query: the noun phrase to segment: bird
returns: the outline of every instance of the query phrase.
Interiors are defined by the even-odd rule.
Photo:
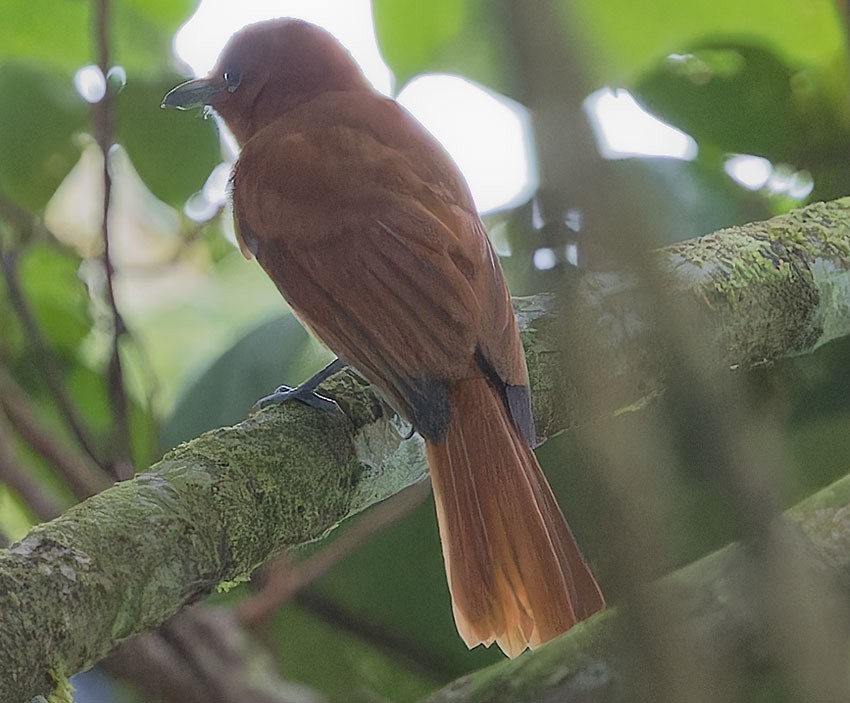
[[[374,89],[346,49],[328,31],[298,18],[279,18],[248,25],[231,36],[209,76],[178,85],[163,98],[163,107],[211,109],[225,122],[241,149],[229,183],[237,239],[246,258],[255,257],[304,326],[339,357],[326,374],[346,364],[367,380],[424,439],[453,613],[458,633],[469,648],[496,643],[509,658],[544,643],[605,607],[604,596],[562,513],[532,449],[537,443],[525,356],[504,275],[464,177],[443,146],[402,106]],[[323,375],[305,385],[312,392]],[[271,400],[289,398],[284,390]]]

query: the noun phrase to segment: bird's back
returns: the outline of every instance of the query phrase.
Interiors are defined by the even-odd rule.
[[[239,235],[269,273],[296,312],[320,339],[401,404],[400,409],[412,419],[426,415],[425,406],[436,401],[440,383],[492,373],[504,384],[527,385],[525,362],[503,274],[485,233],[466,183],[442,146],[398,104],[373,92],[325,94],[288,112],[257,133],[244,147],[233,177],[233,201]]]

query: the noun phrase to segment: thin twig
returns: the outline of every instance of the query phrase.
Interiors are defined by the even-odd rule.
[[[103,662],[109,672],[132,683],[141,691],[170,703],[302,703],[322,703],[325,699],[318,693],[300,684],[284,680],[269,657],[257,655],[257,649],[229,611],[202,606],[184,609],[156,631],[147,632],[124,642]]]
[[[376,506],[354,523],[337,538],[316,554],[299,563],[294,563],[288,555],[280,556],[267,570],[262,589],[253,596],[242,601],[235,607],[235,614],[242,623],[255,625],[264,620],[283,604],[290,600],[297,592],[317,579],[371,538],[415,510],[430,493],[430,482],[421,482],[406,489]]]
[[[77,499],[82,500],[108,487],[112,482],[107,473],[98,465],[91,461],[76,448],[63,441],[52,428],[45,425],[39,418],[35,406],[25,391],[7,374],[0,369],[0,412],[5,412],[11,424],[25,442],[38,454],[47,461],[62,478]]]
[[[11,304],[20,320],[51,393],[66,424],[86,454],[100,467],[104,466],[94,449],[93,443],[65,386],[64,375],[60,363],[51,350],[31,309],[23,292],[18,275],[17,257],[18,252],[5,252],[0,241],[0,265],[3,271]]]
[[[453,673],[447,666],[440,653],[427,648],[423,643],[406,638],[397,631],[376,622],[372,619],[352,611],[312,589],[297,594],[294,599],[295,603],[323,621],[331,625],[335,630],[347,632],[360,640],[368,643],[377,650],[382,652],[395,662],[400,663],[427,677],[445,680],[451,677]]]
[[[111,317],[111,350],[108,368],[108,389],[114,417],[114,443],[121,455],[130,455],[130,436],[128,406],[120,351],[121,341],[127,330],[116,301],[114,282],[114,268],[111,256],[109,222],[111,205],[112,181],[110,170],[110,154],[114,141],[114,92],[110,88],[107,78],[110,66],[109,41],[110,0],[95,0],[95,43],[98,65],[106,85],[103,98],[92,106],[92,120],[94,135],[103,155],[103,194],[101,232],[103,247],[102,257],[105,275],[106,297]],[[113,473],[117,479],[127,478],[133,473],[130,463],[119,459],[114,466]]]
[[[61,514],[62,508],[55,500],[46,493],[20,462],[14,450],[13,433],[7,417],[0,408],[0,481],[6,484],[19,495],[37,518],[42,521],[48,521]]]
[[[40,223],[33,217],[31,213],[18,205],[6,196],[4,193],[0,192],[0,219],[6,220],[13,227],[21,233],[31,233],[36,231],[39,227]]]

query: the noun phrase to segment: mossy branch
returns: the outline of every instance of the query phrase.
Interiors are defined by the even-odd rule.
[[[0,701],[23,701],[60,692],[65,676],[95,664],[120,640],[159,624],[182,607],[225,585],[245,579],[256,567],[284,548],[319,539],[343,519],[427,476],[421,439],[401,440],[404,430],[384,404],[353,376],[343,372],[325,386],[343,408],[344,414],[321,413],[295,403],[255,414],[238,425],[209,432],[173,450],[147,472],[98,494],[52,521],[34,528],[23,540],[0,553]],[[658,251],[656,261],[670,292],[694,300],[711,324],[703,326],[706,345],[719,365],[749,367],[809,350],[850,331],[850,198],[812,206],[767,222],[736,228]],[[599,383],[629,367],[635,357],[652,328],[652,304],[643,304],[639,279],[621,274],[588,274],[577,285],[569,303],[594,322],[586,333],[610,342],[611,357],[598,360]],[[539,433],[546,437],[578,422],[582,408],[561,361],[558,319],[551,298],[542,296],[516,301],[527,348]],[[657,378],[646,379],[623,404],[641,403],[663,388],[663,364]]]

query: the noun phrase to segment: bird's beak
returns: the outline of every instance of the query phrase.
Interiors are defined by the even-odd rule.
[[[225,89],[223,85],[214,82],[208,79],[198,79],[188,81],[174,88],[165,95],[160,106],[164,108],[175,108],[183,110],[187,110],[209,105],[217,95]]]

